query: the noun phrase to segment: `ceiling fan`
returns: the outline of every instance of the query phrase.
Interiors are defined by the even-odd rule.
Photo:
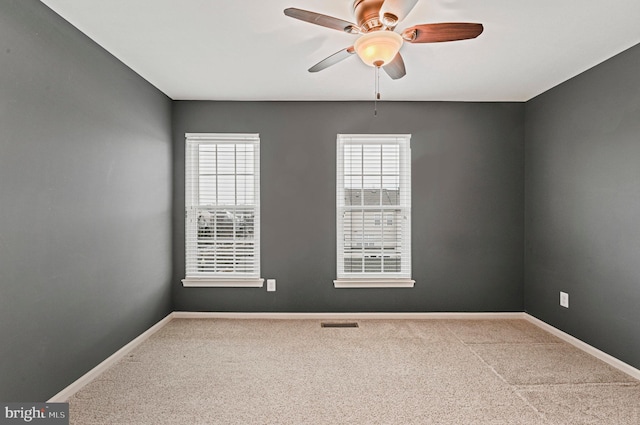
[[[351,56],[356,53],[365,64],[383,69],[393,79],[402,78],[406,73],[404,62],[399,51],[405,41],[411,43],[430,43],[462,40],[475,38],[483,32],[483,25],[478,23],[436,23],[415,25],[400,32],[395,32],[395,28],[409,13],[419,0],[353,0],[353,13],[357,24],[330,16],[295,8],[288,8],[283,11],[286,16],[359,36],[353,45],[331,55],[310,68],[308,72],[318,72]]]

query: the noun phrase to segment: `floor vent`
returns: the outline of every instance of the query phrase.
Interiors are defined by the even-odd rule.
[[[326,328],[358,328],[358,323],[356,322],[347,322],[331,323],[327,323],[323,322],[322,324],[321,322],[321,327]]]

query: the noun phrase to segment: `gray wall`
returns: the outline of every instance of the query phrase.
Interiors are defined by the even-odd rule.
[[[48,399],[170,312],[171,172],[170,100],[36,0],[2,0],[0,8],[0,401],[35,401]]]
[[[526,250],[525,307],[527,312],[638,368],[640,363],[640,47],[636,46],[526,103]],[[569,292],[570,309],[559,307],[559,291]]]
[[[174,225],[173,282],[175,310],[218,311],[342,312],[385,311],[523,311],[523,170],[524,104],[502,103],[459,103],[391,102],[379,104],[379,117],[373,117],[373,102],[229,102],[181,101],[173,105],[174,171]],[[277,279],[277,292],[268,294],[265,288],[182,288],[180,280],[184,275],[184,132],[258,132],[261,138],[262,277]],[[411,289],[334,289],[332,281],[336,277],[335,194],[336,133],[412,133],[413,275],[417,285]]]

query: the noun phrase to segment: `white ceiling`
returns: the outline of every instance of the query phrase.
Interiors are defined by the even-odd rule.
[[[40,0],[171,98],[179,100],[371,100],[374,92],[374,71],[354,56],[318,73],[308,73],[307,69],[327,56],[353,44],[356,36],[285,17],[283,8],[296,7],[353,21],[350,0]],[[435,44],[404,44],[402,51],[408,75],[395,82],[382,72],[380,78],[382,98],[387,100],[496,101],[525,101],[640,42],[640,0],[420,0],[415,8],[397,28],[402,29],[415,24],[441,22],[478,22],[484,24],[485,31],[477,39]]]

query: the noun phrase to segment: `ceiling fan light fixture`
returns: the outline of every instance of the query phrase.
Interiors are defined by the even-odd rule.
[[[381,30],[367,33],[361,36],[354,44],[354,48],[357,54],[364,63],[370,66],[384,66],[392,61],[402,46],[403,42],[402,36],[392,31]]]

